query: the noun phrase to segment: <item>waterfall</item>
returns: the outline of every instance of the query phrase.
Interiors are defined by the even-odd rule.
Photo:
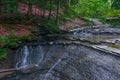
[[[26,67],[28,65],[32,65],[30,64],[36,65],[40,65],[40,64],[43,59],[43,54],[42,47],[40,46],[25,46],[21,47],[21,48],[17,50],[16,61],[16,68]]]
[[[23,69],[19,71],[24,72],[22,73],[14,75],[9,78],[9,77],[6,79],[1,79],[4,80],[69,80],[67,79],[72,80],[119,80],[120,78],[120,61],[119,57],[113,56],[97,50],[80,45],[46,45],[28,46],[26,45],[21,47],[17,50],[16,61],[16,68],[21,68]],[[35,66],[31,67],[31,63],[33,65],[38,65],[38,68],[34,67]],[[27,74],[26,74],[27,72],[29,73]],[[24,67],[26,68],[23,68]],[[29,72],[30,71],[30,74]]]
[[[23,56],[23,63],[22,61],[21,66],[26,66],[27,64],[27,59],[29,55],[29,51],[27,46],[24,46],[24,47],[23,51],[24,50],[23,54],[24,58]]]

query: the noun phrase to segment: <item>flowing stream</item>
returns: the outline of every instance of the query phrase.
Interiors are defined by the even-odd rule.
[[[42,47],[38,45],[38,46],[35,47],[31,46],[24,46],[19,49],[18,49],[16,57],[16,68],[20,68],[25,67],[28,65],[33,64],[37,66],[38,64],[39,66],[43,59],[43,55],[44,56],[42,51]]]

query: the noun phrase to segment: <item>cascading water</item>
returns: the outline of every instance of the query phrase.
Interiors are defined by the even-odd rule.
[[[28,65],[27,64],[27,60],[29,53],[29,51],[26,45],[24,48],[24,54],[23,61],[21,65],[22,66]]]
[[[28,46],[26,45],[21,47],[17,50],[16,61],[16,67],[18,70],[24,68],[29,65],[36,65],[40,68],[35,71],[28,74],[22,73],[16,75],[6,79],[1,79],[4,80],[120,80],[120,59],[117,55],[117,57],[110,54],[106,54],[106,52],[102,52],[94,49],[90,47],[86,47],[85,45],[81,45],[71,44],[65,45],[63,39],[63,44],[61,45],[62,44],[40,45]],[[77,37],[81,38],[96,37],[98,38],[102,36],[97,36],[100,34],[95,35],[86,31],[81,31],[83,32],[78,32],[74,33],[74,36]],[[34,69],[36,68],[31,68]]]
[[[105,52],[100,52],[83,46],[69,45],[47,45],[43,46],[39,45],[37,46],[24,46],[18,49],[16,57],[16,67],[18,68],[22,67],[21,68],[28,65],[33,64],[41,66],[41,69],[43,70],[38,70],[34,72],[27,74],[19,74],[10,78],[4,79],[1,80],[119,80],[120,78],[120,59],[114,56],[103,53]]]
[[[43,59],[43,55],[42,48],[41,46],[34,46],[36,47],[32,46],[25,46],[21,48],[17,51],[16,62],[16,68],[20,68],[25,67],[28,65],[34,64],[35,65],[40,65],[40,64]]]

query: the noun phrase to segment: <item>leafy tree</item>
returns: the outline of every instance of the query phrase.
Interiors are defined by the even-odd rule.
[[[120,0],[112,0],[112,8],[115,9],[120,9]]]

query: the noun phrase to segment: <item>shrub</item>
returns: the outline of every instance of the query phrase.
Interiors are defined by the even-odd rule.
[[[46,32],[50,34],[60,33],[61,32],[59,28],[55,25],[49,22],[48,23],[44,25],[45,29]]]
[[[110,5],[107,1],[103,0],[80,0],[80,3],[79,1],[78,5],[73,6],[72,9],[81,16],[84,17],[95,17],[99,18],[100,17],[104,17],[106,14],[110,9]]]
[[[109,12],[108,13],[106,17],[120,17],[120,9],[118,10],[113,10]]]
[[[0,36],[0,42],[1,44],[5,44],[6,45],[10,43],[9,38],[5,36]]]
[[[13,33],[12,32],[9,36],[9,37],[4,36],[0,36],[0,44],[3,44],[1,45],[0,46],[0,58],[3,59],[7,57],[7,55],[6,51],[7,47],[11,47],[19,45],[18,44],[18,42],[25,40],[29,37],[26,35],[18,37]]]
[[[0,59],[3,59],[7,57],[6,48],[0,47]]]

